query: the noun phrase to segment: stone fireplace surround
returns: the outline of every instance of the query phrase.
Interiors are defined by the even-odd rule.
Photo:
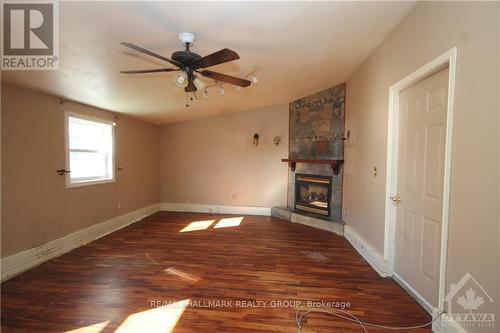
[[[309,160],[334,159],[343,160],[344,150],[345,90],[345,82],[338,85],[306,97],[294,101],[289,104],[289,159],[305,159]],[[298,223],[304,224],[343,235],[342,208],[342,185],[343,181],[342,168],[338,174],[334,174],[331,166],[327,164],[305,163],[297,162],[294,171],[289,169],[288,182],[287,207],[276,207],[272,209],[272,216]],[[330,205],[330,216],[324,216],[295,209],[295,194],[296,174],[303,174],[323,176],[328,176],[332,178]]]

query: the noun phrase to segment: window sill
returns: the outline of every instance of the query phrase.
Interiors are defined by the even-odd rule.
[[[84,181],[76,182],[71,183],[68,179],[67,181],[66,186],[66,188],[72,188],[88,186],[95,185],[111,183],[113,183],[117,180],[114,178],[111,179],[95,180]]]

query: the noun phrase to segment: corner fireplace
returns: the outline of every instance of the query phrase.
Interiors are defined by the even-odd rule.
[[[331,190],[332,178],[328,176],[301,174],[296,174],[295,179],[296,184],[295,189],[295,209],[307,212],[329,217],[330,215]]]

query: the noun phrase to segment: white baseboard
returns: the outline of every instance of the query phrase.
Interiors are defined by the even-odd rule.
[[[161,211],[188,212],[211,213],[234,214],[250,215],[254,215],[271,216],[271,208],[269,207],[236,206],[214,205],[201,204],[189,203],[174,203],[163,202],[161,205]]]
[[[158,203],[128,213],[109,220],[86,228],[33,248],[20,252],[2,259],[1,262],[1,280],[3,281],[41,264],[42,263],[68,252],[76,248],[89,243],[108,234],[125,227],[150,215],[160,210],[160,204]]]
[[[408,293],[428,312],[432,315],[432,314],[437,312],[433,306],[419,293],[398,274],[394,272],[393,275],[393,279]]]
[[[407,292],[434,318],[442,312],[439,309],[434,307],[424,298],[400,276],[394,272],[393,275],[393,279]],[[436,333],[467,333],[467,331],[456,322],[451,316],[447,317],[445,312],[445,314],[435,320],[432,324],[432,331]]]
[[[442,316],[434,321],[432,327],[432,331],[436,333],[468,333],[467,330],[466,330],[457,323],[450,317],[446,317],[444,320]],[[446,314],[443,315],[446,316]]]
[[[360,254],[377,272],[381,277],[387,277],[391,275],[389,272],[388,263],[380,254],[376,251],[358,234],[348,225],[345,225],[344,230],[344,236]]]

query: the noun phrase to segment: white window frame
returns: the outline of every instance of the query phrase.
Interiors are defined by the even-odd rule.
[[[112,178],[101,179],[97,179],[93,178],[88,180],[82,180],[75,182],[71,181],[70,173],[66,173],[66,187],[69,188],[79,187],[93,185],[101,184],[112,183],[116,181],[116,176],[115,149],[115,136],[114,127],[115,123],[111,120],[85,115],[80,114],[72,112],[65,112],[64,126],[65,132],[65,169],[71,172],[70,165],[70,156],[69,133],[69,118],[71,117],[89,121],[97,122],[105,124],[111,125],[112,147],[111,159],[112,167],[111,166],[112,174]]]

